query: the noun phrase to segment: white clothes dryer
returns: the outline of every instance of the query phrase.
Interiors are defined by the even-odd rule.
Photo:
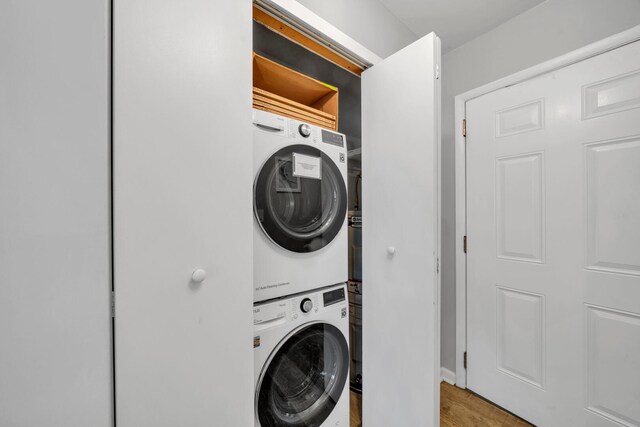
[[[349,321],[346,285],[342,284],[319,290],[254,305],[254,345],[255,427],[349,427],[349,356],[348,335]]]
[[[310,124],[255,109],[253,114],[254,164],[254,211],[255,215],[254,234],[254,301],[258,302],[345,282],[348,277],[348,233],[347,218],[348,198],[346,182],[347,178],[347,153],[345,136]]]

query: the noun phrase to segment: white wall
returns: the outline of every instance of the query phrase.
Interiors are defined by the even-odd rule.
[[[416,40],[419,37],[410,30],[378,0],[298,0],[298,2],[312,11],[379,56],[385,58]]]
[[[454,124],[454,97],[461,93],[558,56],[636,25],[640,23],[640,0],[548,0],[485,34],[448,53],[443,58],[443,159],[443,185],[442,312],[442,365],[455,372],[455,282],[454,177],[454,129],[458,124]]]
[[[113,425],[112,411],[111,327],[110,304],[109,156],[109,0],[0,1],[0,426],[84,426],[107,427]]]

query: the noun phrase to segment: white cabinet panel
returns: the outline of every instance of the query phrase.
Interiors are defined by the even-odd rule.
[[[116,415],[118,427],[233,426],[252,426],[252,226],[251,79],[251,2],[232,0],[129,0],[115,2],[114,19],[114,238],[116,313]],[[204,270],[206,277],[200,282],[191,278],[196,269]]]
[[[440,81],[437,77],[440,61],[440,41],[434,34],[430,34],[386,59],[363,73],[362,90],[363,144],[362,148],[363,176],[363,285],[367,289],[363,296],[363,423],[368,427],[437,425],[439,421],[440,344],[439,339],[439,233]]]

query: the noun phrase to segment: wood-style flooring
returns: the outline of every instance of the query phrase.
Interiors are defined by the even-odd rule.
[[[522,420],[494,405],[475,394],[443,382],[441,386],[441,427],[523,427],[532,425]],[[351,406],[351,427],[362,427],[361,414],[361,395],[351,392],[350,398]]]

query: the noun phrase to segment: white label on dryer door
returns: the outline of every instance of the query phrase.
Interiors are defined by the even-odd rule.
[[[321,171],[322,161],[321,157],[315,157],[301,154],[297,153],[293,153],[293,175],[299,177],[309,178],[314,179],[322,179]]]

